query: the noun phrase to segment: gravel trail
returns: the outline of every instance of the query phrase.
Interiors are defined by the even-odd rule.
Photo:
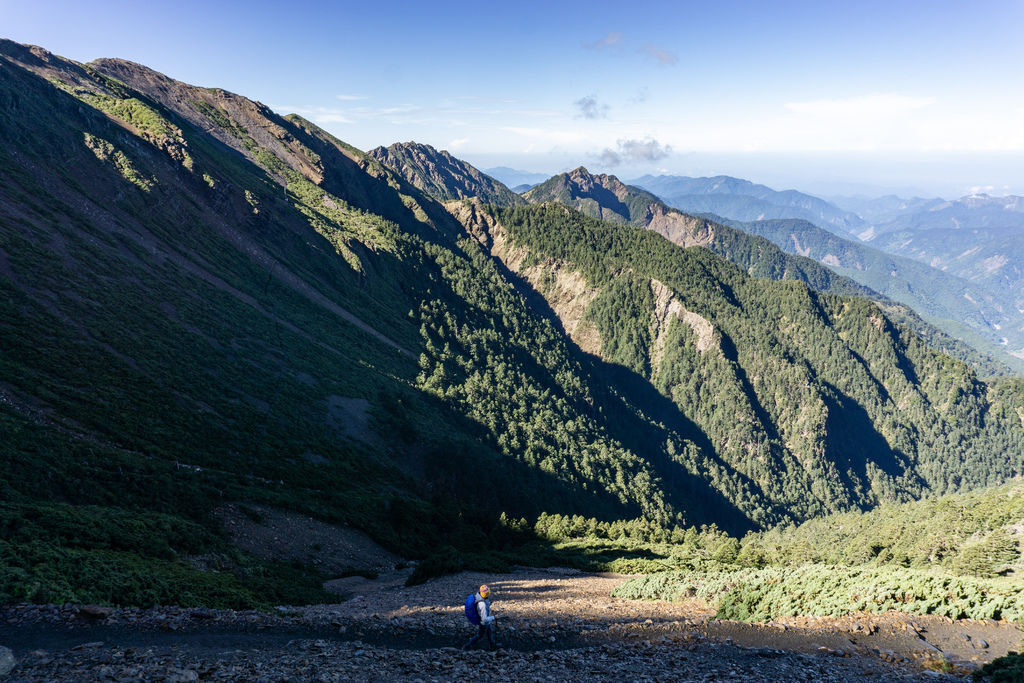
[[[791,618],[760,625],[715,620],[702,604],[632,601],[610,598],[610,592],[624,577],[553,570],[521,570],[499,576],[465,573],[406,589],[403,573],[386,574],[374,581],[356,578],[334,586],[348,599],[337,604],[278,609],[276,613],[169,608],[113,610],[78,606],[10,606],[0,611],[0,645],[11,649],[17,662],[9,681],[145,680],[150,681],[230,680],[294,681],[387,680],[640,680],[735,681],[960,680],[978,665],[1019,647],[1024,632],[1009,623],[958,621],[893,613],[835,618]],[[462,613],[462,600],[484,581],[491,586],[501,648],[496,652],[458,650],[472,632]]]

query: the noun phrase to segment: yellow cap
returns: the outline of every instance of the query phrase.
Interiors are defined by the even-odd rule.
[[[485,585],[481,585],[479,589],[479,592],[481,596],[485,598],[489,596],[490,592],[489,586]]]

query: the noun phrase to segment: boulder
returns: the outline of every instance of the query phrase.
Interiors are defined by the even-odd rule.
[[[6,647],[0,646],[0,678],[7,676],[14,669],[16,662],[12,651]]]

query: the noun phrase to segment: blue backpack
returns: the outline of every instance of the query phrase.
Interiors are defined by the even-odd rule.
[[[465,611],[466,617],[471,624],[479,626],[480,624],[480,617],[476,605],[475,595],[471,594],[467,598],[465,602]]]

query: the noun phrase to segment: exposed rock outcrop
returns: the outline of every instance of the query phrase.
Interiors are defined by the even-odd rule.
[[[660,281],[652,279],[650,283],[655,299],[654,309],[652,313],[651,329],[653,341],[651,353],[651,363],[652,375],[656,375],[664,357],[666,341],[673,320],[681,321],[689,325],[696,339],[696,350],[701,354],[712,348],[718,348],[713,324],[698,314],[687,310],[679,301],[668,287]]]

